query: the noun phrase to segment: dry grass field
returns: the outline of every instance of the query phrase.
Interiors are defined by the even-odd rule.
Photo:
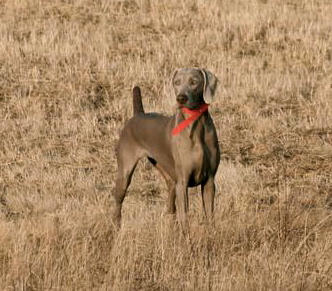
[[[328,0],[214,0],[208,1],[150,0],[0,0],[0,290],[220,290],[332,290],[332,2]],[[205,67],[215,73],[221,81],[215,101],[210,108],[217,130],[222,153],[222,161],[216,177],[217,187],[215,225],[207,225],[203,217],[199,190],[190,190],[189,238],[182,236],[163,212],[167,193],[166,186],[159,174],[145,161],[140,162],[124,204],[122,229],[116,234],[109,219],[113,205],[111,195],[116,175],[115,146],[121,129],[132,114],[131,88],[136,84],[141,86],[146,110],[172,114],[175,107],[169,81],[174,68],[193,66]]]

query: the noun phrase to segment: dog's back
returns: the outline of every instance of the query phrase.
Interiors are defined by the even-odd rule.
[[[169,172],[172,177],[175,177],[174,167],[174,163],[172,155],[172,150],[170,145],[171,131],[174,126],[174,117],[169,117],[158,113],[150,112],[145,113],[142,101],[141,90],[137,85],[133,89],[133,112],[134,116],[129,120],[127,122],[122,130],[117,148],[117,154],[120,154],[123,149],[127,147],[133,148],[132,152],[136,151],[138,156],[144,156],[148,157],[150,161],[155,160]]]

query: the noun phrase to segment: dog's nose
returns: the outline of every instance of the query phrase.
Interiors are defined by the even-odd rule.
[[[176,99],[178,103],[179,102],[181,104],[183,104],[187,102],[188,98],[186,95],[182,94],[181,94],[179,95],[178,95]]]

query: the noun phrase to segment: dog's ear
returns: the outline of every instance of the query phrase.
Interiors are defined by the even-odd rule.
[[[174,85],[174,80],[179,70],[180,69],[176,69],[176,71],[175,69],[172,75],[171,82],[170,83],[172,84],[170,84],[173,89],[174,94],[175,94]]]
[[[219,81],[217,77],[212,73],[209,71],[205,69],[200,69],[204,77],[204,81],[203,98],[205,103],[210,104],[213,100],[217,87],[217,85]]]

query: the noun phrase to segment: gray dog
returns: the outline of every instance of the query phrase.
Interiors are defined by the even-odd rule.
[[[201,186],[203,206],[206,216],[211,219],[214,206],[215,186],[214,179],[220,160],[220,151],[215,127],[208,110],[208,104],[212,102],[218,80],[212,73],[204,69],[196,68],[182,68],[176,70],[173,75],[172,82],[178,106],[178,110],[174,116],[168,117],[155,113],[145,113],[142,104],[141,93],[139,87],[134,87],[133,91],[134,115],[126,124],[121,134],[117,149],[118,175],[114,195],[116,204],[114,212],[114,222],[118,228],[120,225],[122,204],[133,173],[139,159],[145,156],[159,170],[165,179],[169,190],[167,205],[167,213],[173,214],[178,210],[178,218],[182,226],[186,226],[186,215],[188,211],[188,187]]]

